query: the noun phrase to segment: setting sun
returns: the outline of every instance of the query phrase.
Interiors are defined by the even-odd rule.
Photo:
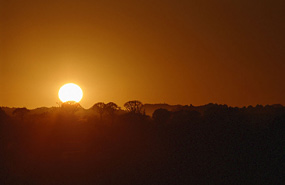
[[[77,102],[77,103],[82,99],[83,95],[83,93],[81,89],[78,85],[72,83],[68,83],[68,84],[63,85],[60,89],[58,93],[59,98],[63,103],[66,102]]]

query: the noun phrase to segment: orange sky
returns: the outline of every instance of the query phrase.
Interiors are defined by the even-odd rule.
[[[285,53],[284,0],[266,0],[235,0],[231,1],[221,0],[214,1],[206,0],[195,1],[127,0],[122,1],[112,0],[95,1],[91,0],[64,0],[48,1],[28,0],[22,1],[18,0],[0,1],[0,106],[20,107],[24,106],[30,108],[45,106],[56,106],[58,89],[64,84],[71,82],[75,83],[82,87],[84,94],[81,104],[87,109],[97,102],[102,101],[107,102],[112,101],[117,103],[121,106],[128,100],[138,99],[145,103],[189,104],[198,105],[212,102],[234,106],[265,104],[285,103]]]

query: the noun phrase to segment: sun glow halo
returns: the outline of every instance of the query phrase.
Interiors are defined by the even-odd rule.
[[[59,98],[63,103],[68,102],[77,102],[77,103],[81,100],[83,96],[83,92],[79,86],[73,83],[70,83],[63,85],[59,90],[58,94]]]

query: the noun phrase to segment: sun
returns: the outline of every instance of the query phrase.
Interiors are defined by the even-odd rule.
[[[64,85],[59,89],[59,90],[58,94],[59,98],[63,103],[68,102],[74,102],[78,103],[82,98],[83,96],[83,92],[81,88],[77,85],[73,83],[68,83]]]

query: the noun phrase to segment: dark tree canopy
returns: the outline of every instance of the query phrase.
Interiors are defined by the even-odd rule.
[[[94,104],[92,108],[94,110],[98,112],[100,116],[101,120],[104,113],[106,110],[106,104],[103,102],[99,102],[95,104]]]
[[[6,113],[5,114],[5,110],[4,112],[0,107],[0,121],[6,119],[8,117]]]
[[[69,101],[69,102],[62,103],[61,106],[61,110],[71,113],[74,113],[75,112],[81,107],[79,103],[73,101]]]
[[[119,110],[119,106],[115,103],[114,102],[110,102],[106,104],[106,112],[111,116],[113,116],[116,111]]]
[[[278,180],[283,178],[283,167],[279,161],[284,161],[285,106],[279,105],[270,105],[239,108],[215,104],[210,104],[203,106],[180,106],[167,108],[149,105],[142,108],[142,102],[131,101],[126,103],[127,110],[121,110],[113,101],[106,104],[102,102],[96,103],[90,111],[79,107],[75,114],[70,114],[70,104],[58,107],[29,110],[25,108],[18,109],[5,107],[0,108],[0,184],[53,184],[58,185],[67,184],[170,184],[280,184]],[[134,114],[129,112],[142,112],[142,109],[149,109],[153,110],[152,119],[143,114]],[[97,119],[99,110],[103,115],[104,120]],[[21,119],[16,115],[29,113]],[[7,113],[7,119],[1,119]]]
[[[12,114],[22,119],[29,111],[30,113],[30,110],[29,110],[25,107],[21,108],[16,108],[13,112]]]
[[[128,112],[132,113],[141,114],[142,112],[143,105],[142,102],[141,102],[137,100],[132,100],[134,101],[129,101],[124,104],[124,106]]]
[[[152,118],[153,118],[155,122],[160,123],[165,123],[169,120],[171,116],[171,112],[166,109],[161,108],[156,110],[155,110],[152,116]]]

